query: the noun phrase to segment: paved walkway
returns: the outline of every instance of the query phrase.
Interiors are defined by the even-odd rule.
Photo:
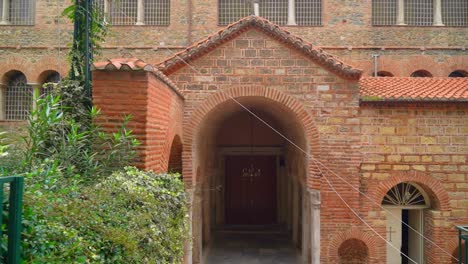
[[[294,248],[288,235],[281,233],[241,232],[228,232],[218,231],[215,234],[207,253],[207,257],[205,263],[210,264],[295,264],[299,263],[300,258],[298,249]]]

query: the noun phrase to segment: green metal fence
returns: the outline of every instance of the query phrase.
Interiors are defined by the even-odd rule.
[[[459,261],[457,262],[460,264],[466,264],[466,263],[468,259],[468,226],[457,226],[457,227],[459,234],[459,238],[458,257]],[[464,247],[463,249],[462,241],[464,241]],[[465,259],[462,258],[465,257]]]
[[[6,264],[20,264],[20,246],[21,224],[22,207],[23,189],[23,177],[11,176],[13,177],[0,177],[0,200],[3,204],[4,196],[5,184],[9,184],[9,194],[7,222],[7,232],[8,242],[6,256]],[[2,226],[4,221],[3,216],[3,206],[2,208],[2,212],[0,214],[0,223]],[[2,228],[0,228],[0,238],[3,238]],[[1,252],[3,247],[0,247],[0,252],[2,256],[5,252]]]

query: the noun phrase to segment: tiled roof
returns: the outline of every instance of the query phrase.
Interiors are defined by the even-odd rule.
[[[139,59],[135,58],[118,58],[114,59],[109,59],[106,61],[93,63],[92,68],[93,71],[143,71],[152,72],[156,77],[167,85],[176,92],[179,96],[184,97],[175,83],[170,79],[162,72],[156,69],[151,65]]]
[[[92,70],[97,70],[118,71],[120,70],[125,71],[137,71],[139,70],[152,72],[154,70],[153,66],[139,59],[135,58],[117,58],[113,59],[110,59],[106,61],[101,62],[97,62],[92,65]]]
[[[229,25],[223,29],[203,40],[193,45],[169,58],[158,66],[158,69],[167,74],[184,65],[188,62],[205,54],[222,44],[233,38],[239,34],[253,28],[257,29],[294,48],[316,63],[340,76],[349,79],[359,79],[363,71],[346,64],[338,59],[320,49],[313,47],[312,44],[294,35],[275,24],[263,18],[256,16],[249,16]]]
[[[468,101],[468,78],[435,78],[429,77],[425,78],[407,77],[373,77],[371,78],[363,78],[359,81],[361,101],[446,101]]]

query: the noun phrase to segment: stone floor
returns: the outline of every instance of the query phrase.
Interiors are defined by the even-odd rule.
[[[300,263],[300,252],[291,244],[291,240],[288,234],[281,232],[265,232],[230,230],[222,230],[215,232],[210,248],[208,246],[206,257],[204,263],[211,264],[287,264],[293,264]]]

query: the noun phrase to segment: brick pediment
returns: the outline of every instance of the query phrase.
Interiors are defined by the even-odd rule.
[[[248,16],[224,28],[218,32],[174,55],[158,65],[158,69],[166,74],[170,74],[178,69],[187,65],[187,63],[203,56],[225,43],[234,39],[243,33],[252,30],[257,30],[262,32],[274,39],[285,44],[291,48],[296,50],[306,57],[327,70],[332,72],[341,77],[348,79],[356,80],[360,78],[363,71],[347,64],[335,57],[327,53],[301,38],[290,33],[279,26],[263,18],[256,16]]]

